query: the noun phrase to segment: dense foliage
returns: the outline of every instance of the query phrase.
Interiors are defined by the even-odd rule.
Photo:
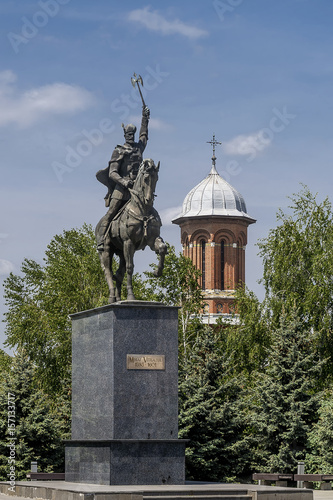
[[[57,391],[61,390],[61,380],[70,377],[71,363],[71,325],[69,314],[106,303],[107,291],[96,250],[93,232],[87,225],[81,229],[66,231],[61,235],[57,235],[52,239],[45,253],[44,266],[32,260],[25,259],[21,268],[21,275],[11,274],[5,281],[5,295],[8,311],[5,315],[6,325],[7,345],[13,348],[18,347],[23,349],[36,366],[38,376],[48,390]]]
[[[8,480],[7,475],[10,469],[14,472],[16,480],[25,480],[31,466],[30,461],[38,461],[39,470],[45,472],[64,471],[64,447],[62,440],[70,437],[70,388],[65,386],[56,404],[39,388],[36,382],[33,364],[23,351],[14,356],[11,369],[6,373],[0,385],[0,480]]]
[[[296,306],[303,329],[312,329],[318,333],[317,340],[317,350],[323,358],[329,357],[330,362],[326,364],[325,375],[329,377],[333,375],[333,224],[333,216],[331,204],[327,198],[320,204],[317,200],[317,196],[312,194],[306,187],[300,193],[291,197],[291,214],[287,214],[280,210],[277,216],[279,225],[270,231],[268,237],[259,242],[260,254],[263,259],[264,269],[262,281],[266,290],[266,300],[268,305],[272,323],[278,323],[280,317],[282,304],[285,314],[292,315]]]
[[[319,417],[308,436],[309,440],[309,452],[306,456],[307,472],[312,473],[318,473],[331,474],[333,469],[333,393],[331,389],[327,395],[321,401],[320,406],[318,411]]]
[[[179,437],[190,440],[186,450],[186,474],[188,479],[207,481],[227,481],[243,478],[249,479],[251,458],[251,443],[252,439],[247,432],[248,417],[245,402],[244,379],[240,376],[234,376],[230,359],[225,352],[225,339],[222,333],[207,327],[202,329],[193,345],[187,364],[180,373],[179,394],[180,413],[179,418]]]
[[[5,377],[6,377],[8,372],[10,369],[12,362],[12,357],[4,351],[1,348],[0,350],[0,381]]]
[[[241,287],[236,292],[236,297],[239,323],[235,326],[230,326],[227,328],[226,343],[225,348],[232,361],[232,365],[234,373],[245,373],[249,380],[259,372],[263,371],[267,361],[267,349],[271,343],[271,334],[269,313],[264,303],[260,302],[253,292],[249,291],[245,288]],[[219,321],[219,325],[223,328],[223,322]]]
[[[252,409],[254,417],[254,428],[257,441],[256,448],[256,460],[262,471],[271,472],[294,472],[297,468],[297,462],[304,459],[305,455],[309,451],[308,436],[318,417],[319,398],[316,392],[317,379],[321,372],[322,366],[313,348],[315,336],[309,332],[303,331],[302,326],[295,312],[294,319],[288,320],[283,313],[280,320],[280,324],[272,334],[272,344],[267,353],[267,365],[264,371],[257,376],[256,385],[253,389],[253,402]]]

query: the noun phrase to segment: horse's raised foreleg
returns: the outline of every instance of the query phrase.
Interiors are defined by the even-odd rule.
[[[109,297],[109,303],[112,303],[116,301],[114,285],[113,280],[112,266],[113,252],[112,254],[110,250],[111,249],[107,248],[105,250],[101,251],[98,252],[101,263],[101,266],[104,272],[105,276],[108,286],[110,294]]]
[[[158,277],[162,275],[162,273],[164,266],[165,255],[167,254],[167,246],[166,244],[161,237],[157,237],[151,246],[151,249],[156,252],[156,253],[159,257],[159,260],[158,265],[156,270],[155,268],[154,275]]]
[[[132,286],[132,277],[134,269],[134,265],[133,260],[135,249],[134,245],[131,240],[127,239],[129,240],[124,241],[123,248],[124,258],[126,263],[127,281],[127,300],[135,300],[135,299]]]

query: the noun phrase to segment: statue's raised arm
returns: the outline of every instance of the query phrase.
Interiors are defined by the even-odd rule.
[[[142,109],[142,117],[140,130],[139,135],[139,144],[141,145],[142,151],[143,152],[146,147],[148,140],[148,126],[150,115],[150,111],[149,109],[145,104]]]

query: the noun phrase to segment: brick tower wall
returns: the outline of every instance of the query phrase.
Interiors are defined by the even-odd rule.
[[[190,258],[194,264],[204,275],[201,279],[206,303],[205,312],[230,314],[234,309],[234,292],[238,286],[245,283],[245,250],[247,242],[247,228],[250,222],[243,218],[223,216],[200,217],[184,219],[178,223],[181,229],[181,240],[184,255]],[[221,247],[224,251],[224,265],[222,270]],[[202,256],[203,241],[205,258],[203,265]]]

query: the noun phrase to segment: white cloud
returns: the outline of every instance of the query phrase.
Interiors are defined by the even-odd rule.
[[[17,78],[15,74],[10,70],[5,70],[1,72],[0,73],[0,86],[2,87],[6,87],[8,84],[13,83],[15,82]]]
[[[0,276],[7,275],[14,270],[14,264],[9,261],[4,259],[0,259]]]
[[[84,110],[94,102],[94,98],[92,94],[86,90],[78,86],[59,82],[35,88],[25,91],[21,91],[15,86],[16,76],[11,70],[0,72],[0,127],[12,123],[22,127],[26,127],[32,124],[50,114],[61,114],[72,113]]]
[[[151,129],[161,130],[165,130],[173,128],[168,124],[159,119],[153,118],[152,117],[149,121],[149,125]]]
[[[265,132],[266,128],[257,132],[247,135],[241,135],[237,136],[229,141],[223,143],[224,152],[228,155],[252,155],[259,151],[262,151],[268,147],[271,143],[273,134],[268,136]]]
[[[156,31],[163,35],[170,35],[179,34],[191,39],[196,39],[208,35],[208,32],[202,29],[186,24],[178,19],[171,21],[167,20],[156,11],[151,11],[149,6],[144,7],[144,8],[131,11],[128,15],[128,19],[131,21],[141,23],[143,26],[152,31]]]
[[[163,121],[159,119],[154,118],[150,118],[149,123],[149,127],[150,129],[163,130],[167,130],[172,128],[170,125]],[[128,117],[128,123],[132,122],[133,123],[141,123],[141,116],[139,115],[132,115]]]
[[[161,218],[162,222],[164,226],[167,226],[172,224],[172,220],[181,214],[182,210],[182,206],[175,206],[177,207],[172,207],[159,211],[159,214]]]

